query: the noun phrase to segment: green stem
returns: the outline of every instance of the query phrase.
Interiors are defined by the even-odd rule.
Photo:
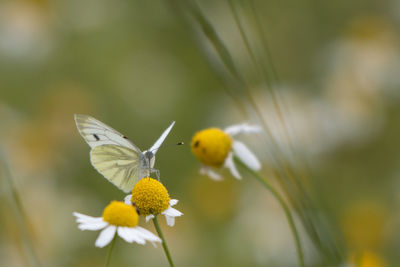
[[[112,241],[108,252],[107,255],[105,267],[108,267],[110,263],[112,253],[114,246],[116,242],[117,236],[117,235],[116,233]]]
[[[35,267],[40,266],[37,256],[33,248],[33,244],[30,237],[28,227],[29,229],[29,223],[28,218],[23,207],[22,201],[20,196],[18,192],[10,169],[3,151],[0,147],[0,164],[2,167],[4,176],[8,182],[11,193],[12,201],[16,214],[17,220],[17,224],[22,234],[28,256],[29,257],[30,265]]]
[[[295,241],[299,263],[300,266],[303,267],[305,266],[303,254],[303,251],[298,232],[296,228],[294,220],[292,215],[288,206],[284,200],[280,195],[277,190],[273,187],[265,180],[261,177],[259,173],[249,168],[237,158],[235,158],[235,162],[239,165],[246,169],[247,171],[251,173],[253,177],[257,180],[262,183],[265,188],[272,193],[272,194],[279,203],[283,209],[289,224],[289,226],[293,234]]]
[[[171,267],[174,267],[174,264],[171,257],[168,247],[162,232],[158,222],[158,220],[156,216],[153,218],[153,222],[157,232],[162,241],[162,245],[167,258],[169,263]]]

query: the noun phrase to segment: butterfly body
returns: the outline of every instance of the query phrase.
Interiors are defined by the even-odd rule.
[[[170,126],[166,129],[160,137],[151,148],[143,152],[126,137],[107,125],[87,115],[75,114],[75,120],[78,130],[81,135],[91,148],[90,155],[90,160],[94,168],[104,176],[109,181],[125,192],[129,192],[140,178],[149,176],[154,172],[159,178],[159,171],[153,168],[155,163],[155,154],[173,126],[175,122],[172,122]]]

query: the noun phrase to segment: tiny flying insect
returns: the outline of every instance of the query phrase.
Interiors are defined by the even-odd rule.
[[[159,171],[153,168],[155,163],[155,155],[156,153],[174,125],[175,121],[171,123],[169,127],[165,130],[152,147],[147,150],[142,152],[139,148],[119,132],[90,116],[79,114],[75,114],[74,116],[77,127],[80,134],[91,148],[90,155],[90,160],[94,168],[108,180],[126,193],[132,190],[137,181],[144,177],[150,176],[151,173],[155,173],[159,179]]]

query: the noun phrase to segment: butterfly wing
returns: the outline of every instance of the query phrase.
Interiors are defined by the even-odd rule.
[[[123,135],[109,126],[88,115],[75,114],[75,121],[79,132],[84,139],[92,149],[90,153],[90,160],[95,169],[103,175],[108,180],[125,192],[129,192],[138,181],[144,156],[138,147],[131,142]]]
[[[141,152],[127,147],[111,144],[104,144],[106,145],[96,146],[90,151],[90,159],[93,166],[100,173],[108,180],[126,193],[132,190],[132,189],[139,179],[140,168],[140,164],[144,159]]]
[[[109,126],[101,122],[90,116],[81,114],[75,114],[74,116],[77,127],[79,132],[84,139],[92,149],[98,146],[107,145],[111,144],[119,146],[128,147],[132,149],[140,151],[141,150],[131,142],[123,135]]]
[[[158,150],[162,144],[165,139],[168,135],[175,123],[175,121],[173,121],[170,125],[162,134],[152,146],[152,147],[142,153],[146,153],[148,151],[152,152],[152,156],[153,155],[150,160],[150,167],[153,168],[155,163],[155,155]]]
[[[162,134],[158,139],[148,151],[150,151],[155,155],[157,151],[160,147],[167,136],[171,130],[175,123],[175,121],[173,121],[170,125]]]

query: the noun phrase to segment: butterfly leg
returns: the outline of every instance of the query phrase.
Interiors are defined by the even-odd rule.
[[[157,180],[160,181],[160,171],[157,169],[151,169],[151,172],[156,174]]]

